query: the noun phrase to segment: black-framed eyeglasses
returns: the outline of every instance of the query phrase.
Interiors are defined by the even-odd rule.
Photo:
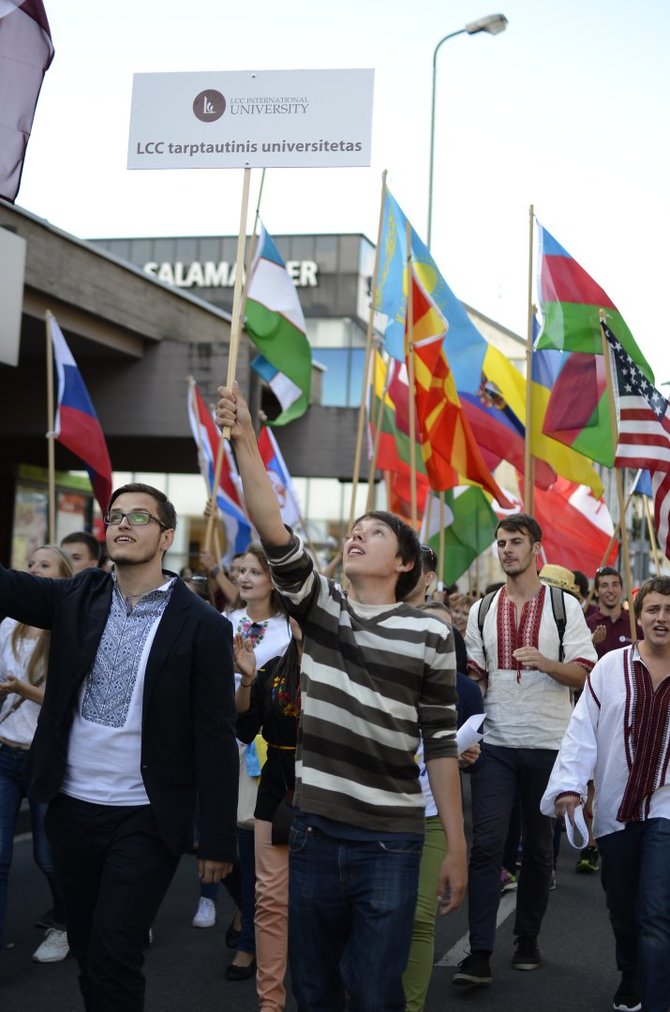
[[[116,509],[111,509],[104,516],[104,522],[109,526],[119,526],[125,517],[130,526],[143,526],[147,525],[152,521],[156,522],[162,529],[168,529],[166,524],[146,510],[139,509],[131,511],[127,513]]]

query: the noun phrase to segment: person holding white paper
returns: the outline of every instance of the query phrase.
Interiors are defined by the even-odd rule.
[[[635,611],[645,639],[604,655],[593,669],[572,716],[540,806],[544,815],[566,816],[566,824],[575,822],[575,813],[586,799],[588,781],[592,775],[595,783],[594,830],[601,856],[602,880],[616,945],[616,961],[622,978],[613,1000],[613,1009],[623,1012],[668,1012],[670,1000],[670,816],[670,577],[657,577],[644,582],[635,600]]]

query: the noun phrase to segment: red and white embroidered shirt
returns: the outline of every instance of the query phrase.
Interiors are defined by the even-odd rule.
[[[487,675],[485,739],[489,744],[515,748],[558,749],[572,710],[569,688],[545,673],[517,662],[512,654],[520,646],[534,646],[544,657],[559,660],[559,635],[549,593],[543,584],[535,596],[525,604],[520,615],[502,587],[493,600],[484,621],[483,642],[478,627],[478,604],[470,610],[466,635],[466,644],[470,666]],[[569,594],[564,594],[566,625],[563,640],[563,662],[578,662],[589,672],[598,658],[579,602]]]

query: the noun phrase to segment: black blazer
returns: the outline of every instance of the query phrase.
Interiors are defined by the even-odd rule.
[[[192,848],[196,797],[198,801],[200,834],[199,857],[228,862],[235,858],[239,761],[235,733],[236,720],[232,652],[232,628],[229,622],[177,580],[153,641],[146,669],[143,697],[141,775],[162,837],[169,850],[177,854]],[[0,611],[30,625],[52,630],[45,695],[29,759],[31,798],[47,803],[59,792],[65,773],[69,734],[80,685],[91,670],[110,607],[113,578],[99,569],[88,569],[71,579],[53,580],[0,568]]]

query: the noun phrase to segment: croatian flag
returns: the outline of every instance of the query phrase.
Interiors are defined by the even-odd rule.
[[[244,511],[238,490],[239,478],[228,447],[224,445],[224,456],[217,496],[217,505],[221,515],[226,535],[226,548],[223,560],[226,565],[230,564],[234,555],[245,550],[251,541],[251,525]],[[197,446],[200,468],[210,494],[214,481],[217,448],[221,437],[212,417],[202,398],[194,381],[188,397],[188,415],[193,436]]]
[[[15,200],[20,184],[22,169],[39,94],[44,76],[53,58],[54,52],[49,26],[42,0],[0,0],[0,106],[2,110],[0,120],[0,196],[11,202]]]
[[[112,490],[112,467],[104,435],[83,380],[55,318],[49,313],[47,321],[52,344],[58,383],[57,404],[54,432],[55,438],[83,462],[88,472],[95,497],[103,514],[107,510]]]
[[[258,437],[258,447],[266,469],[271,481],[284,523],[293,528],[302,523],[300,508],[292,480],[274,436],[269,428],[262,427]]]

